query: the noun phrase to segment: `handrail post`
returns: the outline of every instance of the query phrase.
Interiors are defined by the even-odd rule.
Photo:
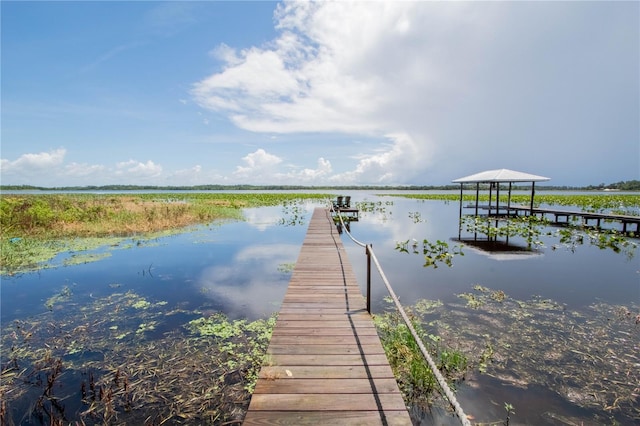
[[[371,265],[370,244],[366,244],[367,266],[367,311],[370,315],[371,313]]]

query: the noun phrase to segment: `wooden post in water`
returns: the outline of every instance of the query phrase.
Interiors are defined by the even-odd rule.
[[[459,213],[459,217],[461,220],[462,212],[463,194],[463,183],[460,183],[460,196]]]
[[[533,213],[534,204],[535,186],[535,181],[532,181],[531,193],[530,206],[530,217]]]
[[[475,215],[476,217],[478,216],[478,212],[479,194],[479,182],[476,182],[476,193],[475,210]]]
[[[488,217],[491,216],[491,208],[492,196],[493,182],[490,182],[489,185],[489,193],[488,212]]]

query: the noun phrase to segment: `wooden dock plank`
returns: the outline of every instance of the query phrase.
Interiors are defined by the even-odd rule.
[[[303,393],[287,394],[257,394],[252,397],[251,403],[255,411],[265,410],[270,411],[300,411],[303,406],[305,408],[301,411],[370,411],[378,409],[387,410],[406,410],[402,396],[392,393],[379,393],[375,395],[368,393],[320,394],[316,392],[308,394]]]
[[[357,318],[350,320],[346,318],[340,319],[330,319],[328,318],[316,320],[303,319],[305,318],[303,314],[298,314],[296,315],[289,315],[287,320],[279,319],[278,318],[277,323],[280,328],[284,327],[289,328],[312,328],[319,324],[324,328],[341,328],[353,326],[359,328],[375,328],[370,319],[367,322],[366,318]],[[330,318],[337,318],[334,316]]]
[[[271,354],[280,354],[287,355],[304,354],[327,355],[340,355],[359,354],[363,352],[367,354],[385,354],[381,344],[357,345],[308,344],[306,345],[281,345],[272,343],[269,349]]]
[[[350,317],[355,321],[365,320],[365,321],[370,319],[369,314],[365,312],[353,312],[348,315],[342,312],[334,313],[312,312],[308,312],[301,310],[291,310],[283,311],[281,310],[278,316],[278,321],[304,321],[308,322],[321,321],[348,321]]]
[[[350,354],[305,354],[296,353],[292,354],[277,354],[278,366],[355,366],[362,365],[364,359],[368,366],[375,365],[386,365],[388,361],[385,354],[368,354],[364,355],[360,353]]]
[[[382,393],[393,393],[398,384],[394,378],[362,379],[354,379],[346,380],[341,378],[337,379],[325,379],[302,379],[275,381],[262,380],[256,388],[256,392],[263,394],[269,393],[276,394],[280,393],[289,394],[294,394],[302,392],[306,389],[322,389],[327,393],[343,394],[354,393],[370,393],[373,381],[375,388]]]
[[[327,211],[323,209],[315,209],[286,293],[270,343],[267,360],[261,370],[244,423],[248,425],[279,424],[312,425],[377,425],[411,425],[411,421],[371,317],[366,311],[366,304],[336,229]]]
[[[287,336],[291,335],[295,336],[303,334],[316,337],[325,336],[352,336],[353,332],[351,328],[346,325],[342,327],[323,328],[311,327],[304,327],[292,328],[294,327],[279,328],[275,329],[273,335],[276,336]],[[359,328],[358,334],[360,337],[367,336],[377,336],[377,330],[373,327],[370,326],[366,328]]]
[[[341,411],[295,412],[284,411],[280,412],[274,411],[266,412],[250,412],[245,420],[245,424],[258,425],[288,425],[299,426],[316,425],[365,426],[394,425],[411,426],[412,424],[406,415],[406,412],[398,411],[387,411],[381,414],[378,409],[371,411]]]
[[[287,380],[299,378],[308,379],[346,379],[395,378],[389,365],[379,365],[367,367],[363,366],[333,366],[329,367],[317,366],[266,366],[262,368],[259,374],[259,379],[272,380]]]

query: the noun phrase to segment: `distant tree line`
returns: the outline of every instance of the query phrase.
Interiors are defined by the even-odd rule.
[[[433,190],[458,190],[460,185],[397,185],[387,186],[365,185],[331,186],[276,185],[224,185],[212,184],[210,185],[182,186],[123,185],[82,186],[48,187],[25,185],[0,185],[0,190],[60,191],[153,191],[157,190],[168,191],[226,191],[278,191],[289,190],[293,191],[304,190],[337,190],[341,191],[352,190],[414,190],[418,191]],[[640,180],[630,180],[607,184],[591,185],[582,187],[566,186],[551,186],[545,185],[535,186],[540,190],[591,190],[598,191],[605,190],[640,191]],[[529,188],[528,184],[521,188]],[[514,189],[520,188],[514,185]]]
[[[224,185],[212,184],[210,185],[181,186],[126,185],[82,186],[46,187],[27,185],[0,185],[0,190],[28,190],[35,191],[39,190],[50,191],[146,191],[160,190],[165,191],[223,191],[227,190],[236,191],[273,191],[326,190],[449,190],[458,189],[459,185],[427,186],[405,186],[401,185],[389,186],[361,185],[333,186],[278,185]]]
[[[640,180],[631,180],[629,181],[621,181],[616,183],[608,184],[601,183],[600,185],[586,187],[585,189],[590,190],[601,190],[610,189],[624,191],[640,191]]]

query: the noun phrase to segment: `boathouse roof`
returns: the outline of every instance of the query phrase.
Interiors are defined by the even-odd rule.
[[[453,180],[452,183],[471,183],[494,182],[529,182],[548,181],[550,178],[527,173],[505,169],[497,169],[495,170],[489,170]]]

